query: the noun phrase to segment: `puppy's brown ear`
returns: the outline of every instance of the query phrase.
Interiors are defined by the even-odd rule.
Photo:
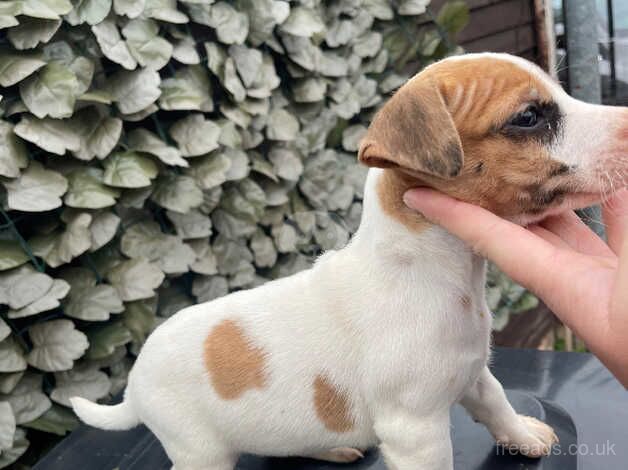
[[[463,162],[463,152],[461,142],[453,121],[439,90],[430,81],[415,79],[400,88],[375,116],[370,125],[367,133],[361,142],[358,157],[359,161],[371,167],[388,168],[399,167],[443,178],[450,178],[460,174]]]

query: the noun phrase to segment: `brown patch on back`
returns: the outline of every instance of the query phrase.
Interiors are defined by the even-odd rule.
[[[266,377],[264,369],[265,363],[265,354],[263,350],[253,345],[242,328],[236,321],[227,319],[216,325],[207,337],[204,343],[204,355],[205,365],[208,371],[212,385],[220,397],[227,400],[237,399],[247,390],[265,387]]]
[[[338,389],[325,377],[321,375],[317,375],[314,380],[313,384],[314,394],[314,404],[317,416],[328,430],[338,433],[343,433],[351,431],[354,425],[354,421],[351,415],[349,399],[346,393]]]

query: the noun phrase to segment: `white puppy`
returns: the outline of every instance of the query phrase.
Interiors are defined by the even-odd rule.
[[[418,185],[430,186],[523,224],[597,201],[602,191],[610,191],[610,181],[600,177],[627,170],[615,162],[626,153],[628,110],[590,105],[572,99],[540,69],[527,61],[503,54],[474,54],[447,59],[431,66],[403,85],[375,117],[358,153],[360,161],[372,167],[366,182],[363,217],[359,230],[344,249],[322,255],[310,270],[183,310],[162,324],[148,339],[131,371],[123,403],[107,407],[74,397],[73,408],[84,422],[103,429],[123,430],[144,422],[158,437],[177,470],[232,470],[240,453],[280,456],[301,455],[345,463],[361,457],[361,450],[379,444],[391,470],[445,470],[453,468],[449,423],[450,406],[459,401],[475,418],[485,424],[498,442],[518,447],[530,457],[545,455],[557,438],[551,428],[537,420],[516,414],[488,367],[491,315],[484,300],[485,262],[459,240],[404,206],[403,192]]]

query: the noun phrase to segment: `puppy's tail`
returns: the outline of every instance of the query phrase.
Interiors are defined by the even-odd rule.
[[[101,405],[80,397],[71,397],[70,401],[75,412],[82,421],[87,424],[94,427],[106,430],[128,430],[140,424],[139,418],[135,413],[130,402],[126,399],[121,403],[113,406]]]

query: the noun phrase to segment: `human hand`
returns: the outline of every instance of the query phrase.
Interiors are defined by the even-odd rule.
[[[429,220],[441,226],[470,245],[474,251],[491,260],[513,279],[539,296],[560,319],[573,330],[614,374],[628,389],[628,190],[619,191],[603,206],[603,215],[606,226],[608,245],[582,222],[575,213],[570,211],[525,228],[505,220],[482,208],[454,199],[428,188],[416,188],[405,193],[404,200],[409,207],[420,212]]]

